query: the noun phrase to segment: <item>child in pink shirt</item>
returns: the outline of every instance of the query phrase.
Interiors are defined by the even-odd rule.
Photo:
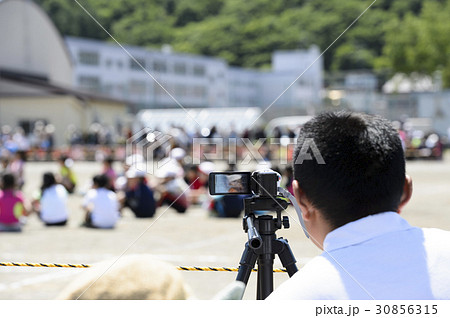
[[[14,175],[9,173],[2,176],[2,183],[3,191],[0,191],[0,231],[21,231],[22,225],[20,222],[21,217],[29,214],[27,208],[26,210],[23,196],[21,192],[15,190],[16,185],[16,181]]]

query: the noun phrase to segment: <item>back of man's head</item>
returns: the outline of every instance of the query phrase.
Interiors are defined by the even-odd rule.
[[[388,121],[380,117],[363,114],[346,112],[324,113],[306,123],[300,133],[294,157],[294,177],[308,199],[323,215],[334,229],[345,224],[369,215],[387,211],[396,211],[400,202],[405,181],[405,161],[402,145],[397,132]],[[315,145],[324,161],[318,159],[314,156],[307,158],[313,160],[303,160],[304,144]]]

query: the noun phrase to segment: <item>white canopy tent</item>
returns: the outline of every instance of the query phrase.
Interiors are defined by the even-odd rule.
[[[214,125],[220,131],[229,131],[232,129],[237,132],[241,132],[247,128],[251,128],[252,123],[258,120],[261,113],[261,109],[254,107],[246,108],[204,108],[184,109],[180,108],[176,109],[149,109],[140,111],[136,116],[138,127],[134,128],[139,129],[146,127],[163,131],[168,131],[172,126],[182,127],[189,132],[195,132],[200,131],[205,128],[210,130]]]

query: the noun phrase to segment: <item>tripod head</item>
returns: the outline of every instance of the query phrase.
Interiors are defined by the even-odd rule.
[[[249,247],[255,249],[260,248],[262,241],[258,228],[259,228],[259,220],[255,214],[255,212],[262,211],[272,211],[276,212],[277,216],[276,218],[271,218],[273,225],[271,226],[275,231],[283,227],[287,229],[290,225],[288,216],[281,216],[282,211],[286,209],[289,203],[282,197],[275,198],[267,197],[253,196],[253,197],[244,199],[244,208],[245,214],[243,220],[243,229],[248,235],[248,241]]]

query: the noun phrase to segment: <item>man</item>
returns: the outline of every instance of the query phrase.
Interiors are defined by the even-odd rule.
[[[316,257],[270,295],[267,299],[450,299],[450,232],[435,229],[423,229],[411,226],[399,214],[412,195],[412,180],[405,173],[405,161],[401,142],[397,133],[388,121],[378,117],[355,113],[339,112],[319,115],[306,124],[300,134],[294,158],[294,172],[293,191],[300,206],[306,229],[312,240],[324,253]]]

